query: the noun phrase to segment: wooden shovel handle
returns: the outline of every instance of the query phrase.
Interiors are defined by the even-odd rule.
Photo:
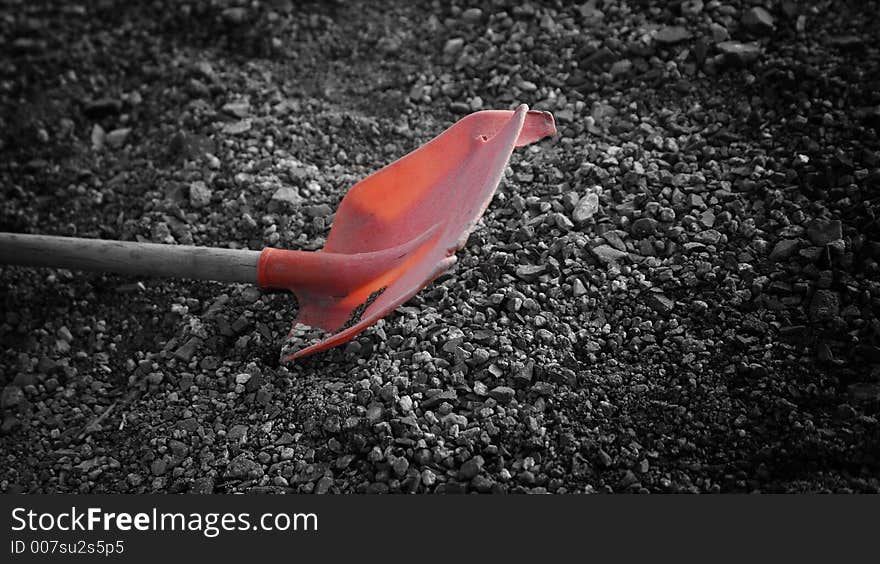
[[[196,279],[253,283],[257,283],[257,267],[260,251],[184,246],[38,235],[0,233],[0,263],[26,266],[49,267],[117,273],[137,276],[190,278]]]

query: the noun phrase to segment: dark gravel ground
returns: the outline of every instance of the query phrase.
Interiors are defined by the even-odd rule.
[[[297,307],[292,296],[243,286],[14,268],[0,268],[0,377],[2,400],[0,492],[878,492],[880,488],[880,233],[875,213],[880,204],[880,71],[878,2],[612,1],[525,3],[497,0],[474,9],[459,2],[129,1],[59,2],[1,0],[0,18],[0,230],[231,247],[320,248],[340,198],[357,179],[413,149],[471,110],[529,105],[555,113],[560,136],[517,153],[480,229],[473,234],[455,269],[349,345],[288,366],[278,365],[279,350]]]

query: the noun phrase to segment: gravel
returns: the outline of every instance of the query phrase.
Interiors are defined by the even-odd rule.
[[[1,492],[326,493],[879,492],[880,440],[880,245],[876,214],[880,170],[877,2],[822,3],[714,1],[561,4],[502,0],[476,8],[462,3],[110,2],[95,3],[17,2],[0,26],[11,47],[0,59],[1,230],[235,248],[321,249],[339,200],[357,180],[422,144],[469,111],[528,103],[558,117],[559,136],[515,153],[497,194],[451,271],[347,345],[287,366],[278,364],[278,352],[298,306],[293,295],[237,285],[5,267],[0,272]]]

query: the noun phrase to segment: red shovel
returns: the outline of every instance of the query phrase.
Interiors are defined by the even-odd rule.
[[[480,111],[467,116],[428,143],[357,183],[342,199],[324,249],[314,252],[269,248],[257,251],[0,233],[0,263],[104,271],[143,276],[161,276],[255,283],[262,287],[286,289],[296,293],[300,308],[281,358],[285,362],[343,344],[411,298],[454,263],[455,256],[491,200],[514,148],[532,143],[557,132],[552,115],[519,106],[516,111]]]

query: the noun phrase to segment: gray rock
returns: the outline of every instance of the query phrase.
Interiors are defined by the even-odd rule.
[[[247,434],[249,429],[247,425],[238,424],[231,427],[227,434],[227,439],[231,441],[241,441],[247,438]]]
[[[754,42],[750,43],[743,43],[736,41],[724,41],[717,45],[720,52],[729,60],[743,64],[747,64],[755,61],[761,56],[762,50],[759,44]]]
[[[200,347],[202,343],[201,339],[197,337],[191,337],[186,343],[177,349],[174,353],[174,357],[185,362],[189,362],[193,357]]]
[[[628,74],[632,68],[633,64],[629,59],[622,59],[612,64],[611,69],[610,67],[609,72],[613,77],[617,77]]]
[[[154,476],[161,476],[165,474],[167,470],[167,461],[163,458],[158,458],[152,462],[151,467],[151,471]]]
[[[106,134],[105,143],[112,148],[117,149],[123,147],[131,131],[131,128],[118,128],[120,129],[115,129]]]
[[[574,113],[570,108],[565,108],[554,113],[555,119],[560,123],[572,123],[575,118]]]
[[[182,131],[174,135],[170,140],[168,149],[175,159],[180,158],[193,160],[200,158],[208,153],[215,154],[218,148],[214,140],[206,136]]]
[[[412,398],[408,395],[403,395],[398,401],[398,405],[403,413],[409,413],[413,408],[413,402]]]
[[[71,343],[74,339],[74,338],[70,330],[66,326],[62,326],[58,331],[58,336],[67,343]]]
[[[645,300],[647,305],[656,311],[667,314],[673,311],[674,307],[674,301],[662,294],[654,293],[649,293]]]
[[[15,385],[6,385],[0,394],[0,408],[5,409],[12,408],[18,406],[24,398],[24,394],[21,388]]]
[[[568,191],[563,195],[562,199],[562,203],[565,209],[570,212],[573,211],[575,207],[580,199],[580,197],[577,192],[572,191]]]
[[[227,22],[238,26],[248,20],[248,10],[243,7],[231,7],[223,10],[221,14],[222,18]]]
[[[449,39],[445,44],[443,50],[444,54],[451,55],[456,55],[461,51],[464,46],[465,42],[463,38],[458,37]]]
[[[305,215],[312,218],[321,217],[325,217],[331,215],[333,212],[332,208],[327,204],[318,204],[316,205],[307,206],[304,210]]]
[[[811,320],[816,321],[824,321],[829,320],[835,317],[839,314],[839,306],[840,302],[839,297],[836,293],[830,290],[821,289],[816,291],[809,305],[809,315]]]
[[[482,493],[487,493],[491,492],[494,485],[495,485],[495,481],[487,477],[481,475],[477,475],[472,479],[471,484],[473,488]]]
[[[773,17],[764,7],[753,7],[744,14],[741,21],[743,26],[754,33],[765,34],[772,32],[775,26]]]
[[[373,402],[368,406],[366,416],[367,420],[371,423],[375,423],[383,419],[384,412],[384,408],[382,404],[377,402]]]
[[[800,244],[798,240],[794,239],[783,239],[778,241],[768,256],[770,260],[776,262],[784,261],[790,258],[795,252]]]
[[[599,246],[592,248],[591,251],[603,264],[616,263],[628,258],[628,253],[616,249],[608,245],[599,245]]]
[[[716,217],[712,210],[705,210],[700,216],[700,222],[705,226],[703,227],[711,228],[715,225]]]
[[[619,487],[624,489],[639,483],[638,482],[638,479],[632,470],[627,470],[624,476],[619,483]]]
[[[599,208],[599,198],[597,194],[593,192],[590,192],[578,200],[572,212],[572,218],[575,223],[580,224],[586,222],[596,214]]]
[[[189,451],[188,446],[184,443],[180,441],[171,439],[168,443],[169,448],[171,451],[173,456],[177,457],[181,459],[187,455]]]
[[[499,402],[500,404],[505,405],[514,399],[515,395],[515,390],[509,387],[505,386],[498,386],[489,391],[489,396]]]
[[[204,495],[213,493],[214,487],[214,478],[209,476],[209,477],[198,478],[193,482],[191,487],[190,492],[194,494]]]
[[[842,228],[842,222],[839,220],[833,220],[815,219],[808,224],[806,228],[807,235],[814,245],[821,246],[831,243],[843,237]]]
[[[240,101],[238,102],[229,102],[222,107],[222,111],[223,111],[231,115],[242,119],[247,117],[250,112],[250,104],[245,101]]]
[[[389,491],[389,485],[385,483],[381,482],[375,482],[368,485],[366,489],[366,494],[387,494]]]
[[[676,214],[674,210],[668,207],[660,208],[659,215],[659,220],[663,222],[673,222],[676,218]]]
[[[593,24],[601,21],[604,17],[605,13],[595,7],[595,2],[588,1],[581,4],[577,9],[583,19],[588,23]]]
[[[652,218],[646,217],[642,217],[633,222],[631,229],[632,234],[636,237],[644,237],[655,233],[658,226],[658,221]]]
[[[153,223],[151,230],[151,238],[153,242],[160,243],[173,244],[175,240],[167,223],[163,221]]]
[[[479,8],[470,8],[463,11],[461,15],[462,19],[467,22],[472,23],[478,22],[482,19],[483,15],[483,11]]]
[[[686,40],[692,38],[692,33],[682,26],[668,26],[660,29],[654,36],[655,41],[663,45],[672,45]]]
[[[465,481],[469,481],[476,477],[481,472],[485,462],[482,456],[476,455],[463,463],[458,474],[459,479]]]
[[[302,198],[296,188],[288,187],[281,187],[276,190],[271,197],[272,201],[288,204],[294,206],[298,205],[302,202]]]
[[[91,131],[90,138],[91,143],[94,150],[100,150],[104,147],[106,138],[106,133],[104,129],[98,124],[94,124]]]
[[[227,466],[226,477],[232,479],[258,479],[262,477],[264,473],[262,466],[258,463],[250,458],[245,454],[240,454],[233,459]]]
[[[712,34],[712,38],[715,43],[726,41],[730,38],[730,34],[727,28],[717,23],[713,22],[710,26],[710,30]]]
[[[469,363],[476,366],[481,365],[487,362],[491,357],[489,351],[483,348],[477,348],[472,354]]]
[[[517,266],[516,273],[517,277],[527,281],[533,281],[546,271],[547,265],[531,265],[528,264],[524,265]]]
[[[328,476],[324,476],[318,480],[315,486],[314,493],[321,495],[328,493],[328,492],[334,483],[334,479]]]
[[[227,123],[222,126],[223,133],[230,135],[240,135],[249,131],[252,127],[252,123],[250,119],[244,119],[238,121]]]
[[[718,231],[714,229],[711,229],[698,233],[694,236],[694,240],[705,245],[714,245],[718,243],[721,239],[722,234]]]
[[[685,0],[680,4],[680,9],[683,15],[688,16],[694,16],[698,15],[702,12],[704,8],[704,4],[703,0]]]
[[[626,245],[619,232],[614,230],[609,231],[602,235],[603,239],[614,248],[620,251],[626,252]]]
[[[477,381],[473,385],[473,392],[479,396],[484,397],[488,395],[488,388],[483,382]]]
[[[400,478],[405,476],[409,467],[409,462],[406,457],[402,456],[395,459],[392,465],[392,468],[395,474]]]
[[[569,231],[574,228],[574,224],[565,214],[560,212],[561,213],[556,213],[554,218],[556,226],[565,231]]]
[[[454,404],[458,403],[457,393],[453,390],[446,390],[429,396],[421,402],[421,407],[425,409],[432,409],[438,406],[445,401],[454,405]]]
[[[3,420],[2,425],[0,425],[0,435],[7,435],[11,433],[18,427],[22,424],[19,418],[10,414],[5,416]]]
[[[209,204],[213,195],[213,191],[202,181],[194,181],[189,186],[189,202],[192,207],[198,209],[205,207]]]
[[[573,297],[579,297],[587,293],[587,289],[579,278],[575,278],[572,284],[572,293]]]
[[[431,487],[435,484],[437,480],[437,476],[432,470],[428,469],[424,469],[421,474],[421,480],[423,484],[427,487]]]
[[[192,433],[196,432],[200,427],[199,421],[192,417],[189,417],[178,422],[176,425],[179,429]]]
[[[534,372],[535,362],[533,359],[528,359],[522,367],[515,371],[513,375],[513,381],[515,385],[522,387],[529,385],[532,380]]]
[[[195,76],[199,78],[203,78],[210,82],[217,80],[217,74],[209,61],[196,61],[189,70]]]

